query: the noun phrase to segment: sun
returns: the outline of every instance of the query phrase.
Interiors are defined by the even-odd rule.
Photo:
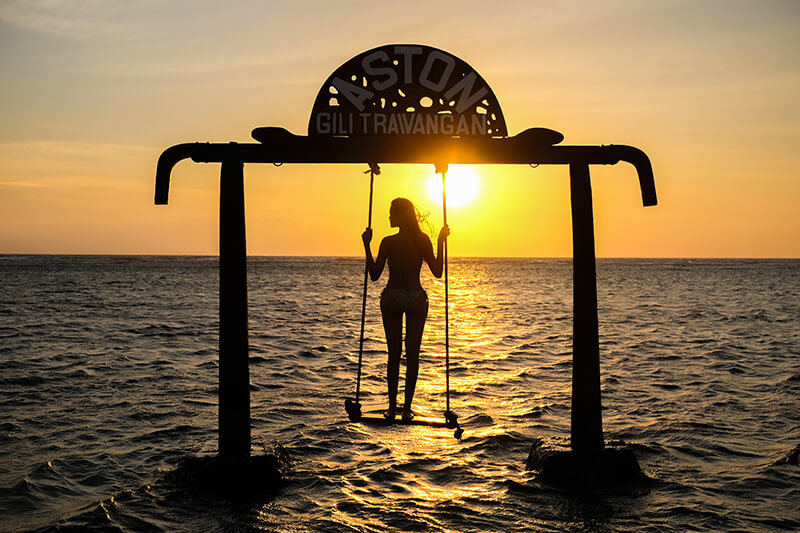
[[[448,207],[459,207],[467,205],[473,202],[477,197],[480,191],[480,180],[478,176],[469,165],[450,165],[446,175],[446,198]],[[435,173],[428,181],[428,190],[431,198],[439,202],[442,200],[442,182],[441,175]]]

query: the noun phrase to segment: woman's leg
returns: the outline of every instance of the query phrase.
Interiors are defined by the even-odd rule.
[[[396,303],[392,301],[392,297],[384,293],[381,298],[381,311],[387,345],[388,358],[387,367],[387,378],[389,402],[389,408],[386,414],[387,417],[393,418],[396,412],[397,396],[399,376],[399,369],[402,347],[402,311],[398,309]]]
[[[419,357],[422,337],[428,310],[428,303],[426,294],[421,294],[414,306],[406,311],[406,336],[405,343],[407,364],[405,386],[405,396],[403,410],[403,418],[409,418],[413,415],[411,408],[417,382],[419,367]]]

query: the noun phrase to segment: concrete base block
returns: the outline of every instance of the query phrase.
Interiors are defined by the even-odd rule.
[[[641,469],[632,449],[622,442],[615,442],[597,450],[577,451],[571,449],[567,442],[538,439],[532,445],[527,461],[527,469],[538,472],[538,479],[548,484],[577,489],[613,488],[634,483],[640,483],[650,480]]]
[[[183,493],[227,498],[234,500],[247,499],[276,493],[284,483],[291,470],[289,454],[280,443],[275,442],[266,448],[263,454],[232,458],[226,458],[218,456],[192,456],[183,459],[175,470],[168,475],[168,482]]]

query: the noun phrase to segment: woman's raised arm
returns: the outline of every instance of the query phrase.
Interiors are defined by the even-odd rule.
[[[429,250],[427,250],[425,259],[428,264],[433,275],[437,278],[441,278],[443,271],[443,251],[446,240],[450,233],[449,226],[447,225],[442,227],[437,240],[437,252],[435,258],[433,255],[433,251],[432,244],[428,241]]]
[[[362,234],[362,240],[364,244],[366,259],[366,266],[372,281],[377,281],[380,277],[385,266],[387,257],[385,242],[385,239],[380,243],[377,261],[373,259],[370,245],[372,237],[372,230],[368,227]]]

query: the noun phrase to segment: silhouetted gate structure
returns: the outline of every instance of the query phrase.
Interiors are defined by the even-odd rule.
[[[335,70],[319,91],[310,118],[308,136],[296,136],[279,127],[258,128],[252,132],[258,143],[184,143],[167,148],[158,159],[154,203],[167,205],[172,167],[184,158],[199,163],[221,163],[220,182],[220,325],[219,456],[236,457],[250,454],[250,438],[246,248],[243,180],[245,163],[269,163],[432,164],[537,164],[569,165],[572,216],[574,300],[571,448],[576,451],[603,449],[604,443],[602,426],[594,234],[590,165],[612,165],[625,160],[636,167],[644,207],[658,204],[650,159],[640,149],[622,145],[590,146],[562,146],[563,135],[550,129],[532,128],[509,138],[500,105],[486,82],[467,63],[437,48],[418,45],[387,45],[359,54]]]

